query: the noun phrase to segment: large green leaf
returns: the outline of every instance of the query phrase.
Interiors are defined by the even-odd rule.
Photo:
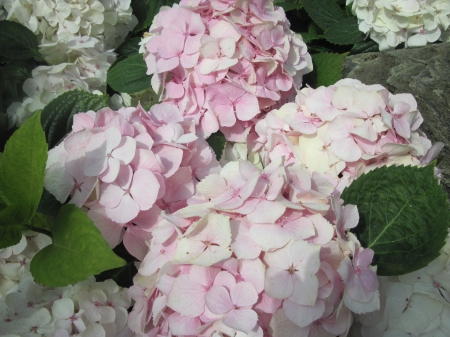
[[[139,92],[150,88],[151,84],[151,76],[147,75],[147,66],[143,58],[142,54],[136,54],[123,60],[118,63],[112,68],[110,68],[107,74],[107,83],[116,91],[130,94]]]
[[[139,53],[139,47],[140,49],[139,43],[142,39],[139,37],[134,37],[132,38],[127,40],[118,47],[115,52],[120,56],[130,57],[131,56],[135,54]]]
[[[295,9],[299,9],[303,8],[303,6],[300,0],[275,0],[274,3],[274,5],[278,6],[283,8],[285,12],[287,12]]]
[[[328,28],[323,36],[326,40],[334,44],[342,45],[346,45],[353,44],[363,41],[365,38],[365,34],[359,30],[357,21],[356,17],[347,17],[334,24]]]
[[[46,247],[37,253],[31,261],[30,270],[33,276],[37,282],[50,287],[60,287],[76,283],[83,280],[92,275],[98,274],[109,269],[123,267],[127,262],[115,255],[94,224],[89,218],[85,212],[73,205],[63,205],[52,227],[53,244]]]
[[[434,163],[424,167],[402,166],[394,166],[378,168],[360,177],[344,190],[341,197],[345,203],[357,205],[360,216],[360,221],[358,225],[353,231],[357,236],[363,246],[374,250],[375,254],[373,264],[378,265],[377,274],[386,276],[406,274],[422,268],[439,256],[439,251],[444,245],[449,226],[449,214],[447,198],[434,175]]]
[[[313,68],[313,72],[307,74],[304,78],[304,82],[314,88],[321,86],[328,86],[333,84],[337,82],[342,76],[343,63],[345,58],[347,54],[323,53],[318,54],[312,54]]]
[[[56,217],[57,216],[62,205],[55,197],[44,188],[44,191],[41,197],[41,199],[38,206],[37,212],[41,213],[45,215],[52,216]]]
[[[65,93],[52,100],[42,111],[42,126],[47,136],[49,148],[52,148],[60,142],[67,133],[71,132],[73,121],[73,115],[80,112],[86,112],[90,110],[96,111],[107,106],[108,95],[96,95],[80,90],[73,90]]]
[[[178,3],[178,0],[132,0],[131,4],[132,10],[133,8],[133,13],[137,18],[139,22],[133,31],[138,31],[146,28],[150,26],[155,15],[158,13],[161,6],[167,6],[171,7],[174,3]]]
[[[21,228],[20,223],[16,218],[19,208],[17,204],[14,204],[4,208],[0,211],[0,249],[12,246],[20,242],[22,236],[22,232]]]
[[[337,5],[335,1],[331,0],[302,0],[303,6],[309,15],[316,24],[324,30],[326,30],[346,17],[346,13]]]
[[[2,20],[0,23],[0,55],[13,60],[25,59],[33,57],[42,58],[38,50],[38,41],[34,33],[24,26],[15,22],[6,20]]]
[[[8,205],[16,204],[20,207],[17,217],[22,223],[29,221],[34,215],[38,206],[43,191],[45,167],[47,158],[47,146],[44,133],[42,129],[39,111],[28,119],[23,126],[18,129],[7,142],[4,151],[0,168],[0,186],[5,200]]]
[[[362,41],[354,45],[350,51],[350,55],[371,52],[377,52],[379,51],[379,47],[377,43],[376,42],[372,40],[367,40],[369,41]]]

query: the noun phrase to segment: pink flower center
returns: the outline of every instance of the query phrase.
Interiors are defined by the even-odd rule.
[[[100,306],[100,303],[97,301],[95,301],[94,304],[97,308],[98,307]]]
[[[34,303],[31,301],[30,300],[27,304],[27,307],[34,307]]]
[[[35,334],[39,333],[37,331],[38,327],[36,326],[34,326],[30,328],[30,333],[37,333]]]
[[[70,316],[69,318],[71,321],[72,322],[76,321],[78,318],[74,315]]]
[[[362,271],[360,267],[359,266],[355,268],[355,273],[356,275],[360,275]]]

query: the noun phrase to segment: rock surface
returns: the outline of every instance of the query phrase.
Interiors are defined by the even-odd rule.
[[[403,93],[411,93],[417,100],[419,109],[424,119],[421,129],[433,143],[440,141],[446,145],[438,157],[438,167],[444,170],[442,177],[443,188],[450,197],[450,43],[441,43],[420,48],[396,50],[392,51],[368,53],[349,56],[344,61],[343,78],[347,77],[357,79],[366,84],[381,84],[394,94]]]

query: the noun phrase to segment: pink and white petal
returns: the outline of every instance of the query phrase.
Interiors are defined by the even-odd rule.
[[[212,59],[206,58],[202,60],[201,60],[199,64],[200,73],[204,75],[208,74],[215,71],[219,65],[219,59]]]
[[[230,105],[220,105],[215,107],[214,110],[219,122],[219,125],[223,127],[232,127],[236,122],[236,117],[232,106],[230,102],[227,103]]]
[[[133,181],[130,189],[130,193],[135,202],[139,205],[139,209],[144,211],[150,209],[154,204],[158,195],[158,191],[160,186],[158,181],[154,174],[150,171],[145,169],[139,169],[134,172]]]
[[[260,113],[257,97],[249,93],[246,93],[239,98],[236,108],[236,115],[239,120],[244,121],[248,121]]]
[[[270,322],[269,328],[271,329],[273,336],[286,337],[303,337],[309,336],[310,326],[308,326],[301,328],[297,325],[292,322],[286,315],[283,309],[279,308],[273,316]]]
[[[156,68],[158,73],[162,73],[167,72],[176,68],[179,64],[179,58],[177,57],[173,57],[169,59],[167,59],[161,58],[156,61]]]
[[[122,198],[125,194],[125,191],[121,188],[115,183],[105,183],[107,184],[102,184],[101,187],[99,203],[103,206],[107,208],[113,208],[118,206]]]
[[[115,247],[122,241],[122,237],[124,232],[123,224],[119,224],[109,219],[106,215],[104,207],[103,207],[98,204],[93,205],[87,213],[89,218],[93,221],[95,225],[100,231],[103,237],[108,243],[111,248]]]
[[[334,228],[321,214],[315,214],[309,218],[314,226],[315,230],[315,235],[308,238],[308,242],[323,245],[329,242],[333,238],[334,234]]]
[[[269,224],[254,224],[250,229],[250,235],[252,240],[264,251],[268,251],[281,248],[287,244],[290,240],[290,236],[288,232],[284,230],[281,226],[277,224],[273,225]]]
[[[343,138],[345,139],[336,140],[331,143],[330,148],[333,154],[338,158],[347,162],[354,162],[360,159],[362,153],[361,150],[352,138]]]
[[[325,310],[325,302],[319,299],[318,299],[315,304],[311,306],[307,305],[300,305],[288,300],[283,301],[283,309],[286,315],[290,321],[303,328],[306,327],[315,321],[321,318]]]
[[[106,337],[106,333],[104,329],[101,324],[97,323],[90,323],[86,329],[85,331],[84,329],[82,336],[85,337]]]
[[[266,270],[265,281],[265,286],[264,290],[270,297],[278,299],[284,299],[289,297],[292,293],[294,289],[294,284],[292,275],[286,270],[271,267]]]
[[[185,316],[192,317],[196,317],[202,314],[205,308],[205,295],[206,291],[203,285],[193,282],[187,274],[182,274],[175,279],[167,298],[167,306],[173,310]]]
[[[240,273],[242,277],[246,282],[250,282],[254,287],[256,289],[257,293],[261,293],[264,289],[264,283],[265,271],[266,269],[263,263],[260,259],[256,259],[252,260],[240,260]]]
[[[163,166],[163,171],[161,172],[164,177],[169,177],[177,171],[180,166],[182,160],[183,154],[183,150],[179,148],[174,147],[165,145],[158,145],[160,146],[155,146],[152,150],[154,154],[158,155],[160,159]]]
[[[106,215],[112,220],[119,223],[126,223],[134,219],[138,215],[139,211],[139,206],[127,192],[123,196],[118,206],[114,208],[105,208]]]
[[[128,137],[122,137],[120,144],[116,147],[112,153],[113,157],[119,160],[121,165],[126,165],[130,163],[134,157],[136,150],[136,140],[132,138],[127,136]]]
[[[303,270],[295,272],[293,280],[293,291],[290,297],[289,295],[289,300],[296,303],[300,305],[304,305],[308,306],[312,305],[316,302],[318,291],[318,280],[313,271],[309,271],[306,267]]]
[[[203,324],[198,317],[190,317],[184,316],[176,312],[171,314],[167,319],[171,333],[174,335],[197,335],[197,329]]]
[[[107,161],[107,166],[106,170],[102,172],[99,176],[99,177],[103,182],[107,183],[111,183],[115,181],[119,173],[120,169],[120,164],[119,160],[112,157],[109,157]]]
[[[224,286],[218,286],[216,285],[211,287],[211,288],[205,295],[205,302],[209,310],[214,314],[221,315],[226,313],[234,308],[234,304],[233,304],[228,291]]]
[[[276,201],[262,200],[256,207],[254,211],[246,216],[253,223],[275,223],[278,218],[285,212],[286,206]]]
[[[169,203],[181,200],[187,200],[192,196],[194,192],[194,188],[192,174],[192,169],[189,167],[181,167],[170,177],[165,180],[166,189],[166,193],[164,196],[164,201]]]
[[[283,227],[286,232],[290,235],[291,239],[296,240],[302,240],[310,238],[315,235],[316,231],[311,220],[305,217],[301,217],[301,218],[286,222],[286,223]]]
[[[45,173],[44,186],[50,193],[54,195],[57,200],[61,203],[65,203],[69,195],[74,187],[74,179],[66,171],[63,163],[55,163],[48,168]]]
[[[241,331],[248,334],[255,328],[257,324],[258,316],[254,310],[248,309],[233,309],[227,313],[223,318],[222,316],[222,322],[226,325],[236,330]]]
[[[137,226],[129,225],[127,228],[123,238],[123,242],[125,247],[129,253],[135,257],[140,261],[144,259],[148,251],[147,241],[149,243],[152,237],[151,233],[144,231]]]
[[[255,243],[250,236],[248,225],[241,222],[237,220],[231,220],[230,225],[232,236],[231,248],[238,259],[255,259],[260,255],[261,251],[260,247],[257,245]]]
[[[195,264],[202,266],[211,266],[216,263],[231,257],[232,253],[230,248],[227,246],[216,246],[210,245],[196,258],[190,261]]]
[[[238,307],[251,307],[257,302],[258,298],[258,294],[253,284],[249,282],[239,282],[230,291],[230,296],[233,304]]]

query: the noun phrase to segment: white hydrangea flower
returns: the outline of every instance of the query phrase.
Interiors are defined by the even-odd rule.
[[[405,43],[405,47],[413,47],[424,46],[437,40],[448,41],[449,37],[450,15],[450,1],[446,0],[347,0],[347,5],[352,5],[352,13],[357,16],[360,30],[365,33],[369,34],[371,38],[379,44],[379,50],[385,50],[393,49],[401,43]]]

